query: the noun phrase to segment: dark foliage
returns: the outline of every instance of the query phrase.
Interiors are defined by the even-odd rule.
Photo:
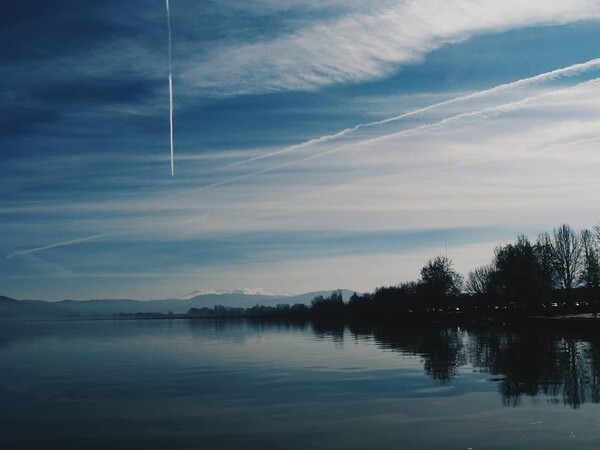
[[[218,306],[212,308],[190,309],[188,317],[214,318],[229,317],[270,318],[297,320],[336,320],[377,319],[381,321],[405,320],[436,321],[442,319],[460,320],[483,323],[533,315],[564,315],[568,312],[600,312],[600,253],[598,247],[600,227],[596,227],[594,234],[589,229],[577,234],[567,225],[562,225],[552,234],[542,233],[533,245],[525,235],[520,235],[515,242],[496,247],[492,262],[470,272],[465,283],[461,275],[455,271],[451,260],[444,256],[438,256],[428,261],[420,271],[421,277],[418,281],[404,282],[394,286],[380,286],[372,293],[354,293],[345,304],[341,291],[335,291],[328,297],[316,296],[309,306],[301,304],[270,307],[258,305],[247,309]]]

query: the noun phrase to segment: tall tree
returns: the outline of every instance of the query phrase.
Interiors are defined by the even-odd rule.
[[[598,252],[597,243],[595,237],[591,231],[587,229],[581,230],[580,239],[582,250],[582,268],[580,276],[580,282],[587,287],[600,287],[600,258]]]
[[[475,269],[468,274],[465,286],[466,291],[471,294],[480,295],[487,295],[491,294],[494,274],[495,270],[491,265],[486,265]]]
[[[321,295],[314,297],[311,303],[311,312],[317,316],[334,316],[343,314],[344,305],[342,293],[339,289],[332,292],[330,296],[325,298]]]
[[[549,233],[545,232],[538,236],[538,238],[534,248],[539,266],[541,287],[545,292],[555,288],[557,284],[556,257],[551,237]]]
[[[516,301],[533,305],[541,299],[543,291],[541,270],[535,249],[526,236],[520,235],[515,243],[496,248],[494,262],[495,273],[493,279],[495,287],[499,294],[507,300]]]
[[[426,265],[421,270],[422,288],[424,292],[426,300],[439,306],[445,298],[459,294],[462,288],[463,282],[463,277],[454,270],[452,261],[444,256],[439,256],[428,261]]]
[[[582,246],[578,235],[569,225],[564,224],[559,227],[554,229],[554,235],[553,244],[556,260],[556,267],[560,285],[565,289],[570,289],[576,286],[582,266]]]

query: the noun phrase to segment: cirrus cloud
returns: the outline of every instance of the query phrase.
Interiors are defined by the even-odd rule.
[[[356,83],[389,76],[398,70],[399,66],[419,61],[429,52],[449,43],[462,41],[476,34],[499,32],[522,27],[567,23],[600,18],[600,3],[589,0],[574,0],[548,3],[542,0],[532,0],[525,2],[510,0],[499,2],[488,0],[408,0],[372,13],[352,12],[332,20],[307,24],[293,33],[258,42],[218,46],[208,56],[190,63],[182,76],[186,81],[207,92],[218,95],[234,95],[295,90],[306,91],[333,84]]]

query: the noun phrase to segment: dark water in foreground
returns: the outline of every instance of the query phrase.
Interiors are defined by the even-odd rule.
[[[600,333],[596,336],[506,331],[495,332],[445,328],[398,330],[368,327],[293,325],[239,321],[103,321],[0,323],[0,448],[5,449],[272,449],[568,449],[600,449]]]

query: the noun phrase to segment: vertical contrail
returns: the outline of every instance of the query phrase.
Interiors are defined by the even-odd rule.
[[[170,151],[171,171],[171,175],[174,176],[174,151],[173,128],[173,98],[172,75],[172,47],[171,28],[170,11],[169,0],[165,0],[166,4],[167,17],[168,29],[168,67],[169,71],[168,75],[169,89],[170,133]]]

